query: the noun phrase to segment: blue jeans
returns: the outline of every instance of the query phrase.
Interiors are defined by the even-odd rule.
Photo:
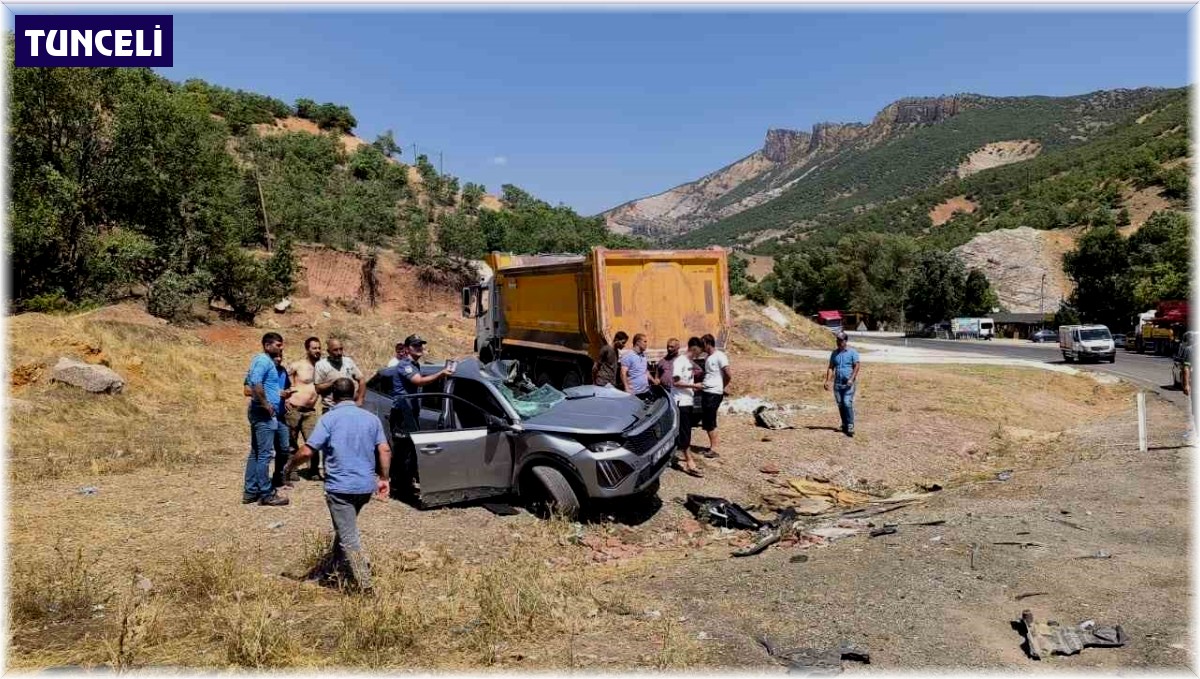
[[[271,496],[274,492],[270,470],[270,463],[281,451],[285,456],[289,443],[289,437],[287,425],[274,417],[269,418],[264,414],[250,412],[249,417],[251,436],[251,445],[245,472],[244,494],[247,498],[254,497],[260,498]]]
[[[855,385],[836,384],[834,388],[835,401],[836,401],[841,419],[843,431],[854,432],[854,411],[853,406],[855,390]]]

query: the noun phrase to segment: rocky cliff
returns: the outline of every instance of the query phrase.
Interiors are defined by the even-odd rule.
[[[936,124],[953,116],[971,103],[960,96],[922,99],[904,99],[888,105],[875,116],[870,124],[822,122],[813,125],[810,132],[781,128],[768,129],[761,149],[700,179],[654,195],[632,201],[602,213],[611,231],[657,238],[669,238],[769,201],[819,168],[823,161],[851,147],[869,147],[880,143],[901,131],[914,126]]]

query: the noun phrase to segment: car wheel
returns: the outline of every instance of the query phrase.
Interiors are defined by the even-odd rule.
[[[1110,364],[1114,364],[1115,362],[1115,352],[1114,355],[1109,357],[1108,361]]]
[[[543,506],[533,508],[535,514],[558,514],[568,518],[575,518],[579,513],[581,507],[579,499],[570,483],[560,471],[550,466],[541,465],[533,468],[531,473],[540,483],[544,492],[539,501],[535,503]]]
[[[1065,362],[1069,363],[1073,363],[1073,359],[1067,352],[1063,352],[1063,357]]]

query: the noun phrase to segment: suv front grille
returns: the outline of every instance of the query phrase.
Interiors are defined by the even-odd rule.
[[[638,433],[628,437],[625,442],[626,449],[637,455],[643,455],[652,449],[668,435],[673,423],[674,412],[668,403],[664,409],[662,414],[658,419]]]

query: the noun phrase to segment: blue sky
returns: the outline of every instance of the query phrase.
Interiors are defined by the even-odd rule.
[[[882,107],[900,97],[975,92],[993,95],[1065,95],[1118,87],[1183,86],[1189,81],[1186,7],[1154,12],[892,12],[791,10],[734,14],[731,10],[646,13],[405,11],[341,13],[319,10],[260,13],[191,10],[180,6],[163,9],[140,7],[130,13],[174,13],[174,67],[159,71],[173,81],[197,77],[225,86],[262,92],[290,102],[300,97],[349,105],[359,122],[358,135],[371,139],[383,129],[393,129],[410,163],[412,142],[435,161],[441,150],[446,171],[495,191],[511,182],[552,203],[563,202],[588,215],[699,177],[757,149],[769,127],[807,128],[819,121],[868,121]],[[8,6],[21,13],[48,13],[64,9]]]

